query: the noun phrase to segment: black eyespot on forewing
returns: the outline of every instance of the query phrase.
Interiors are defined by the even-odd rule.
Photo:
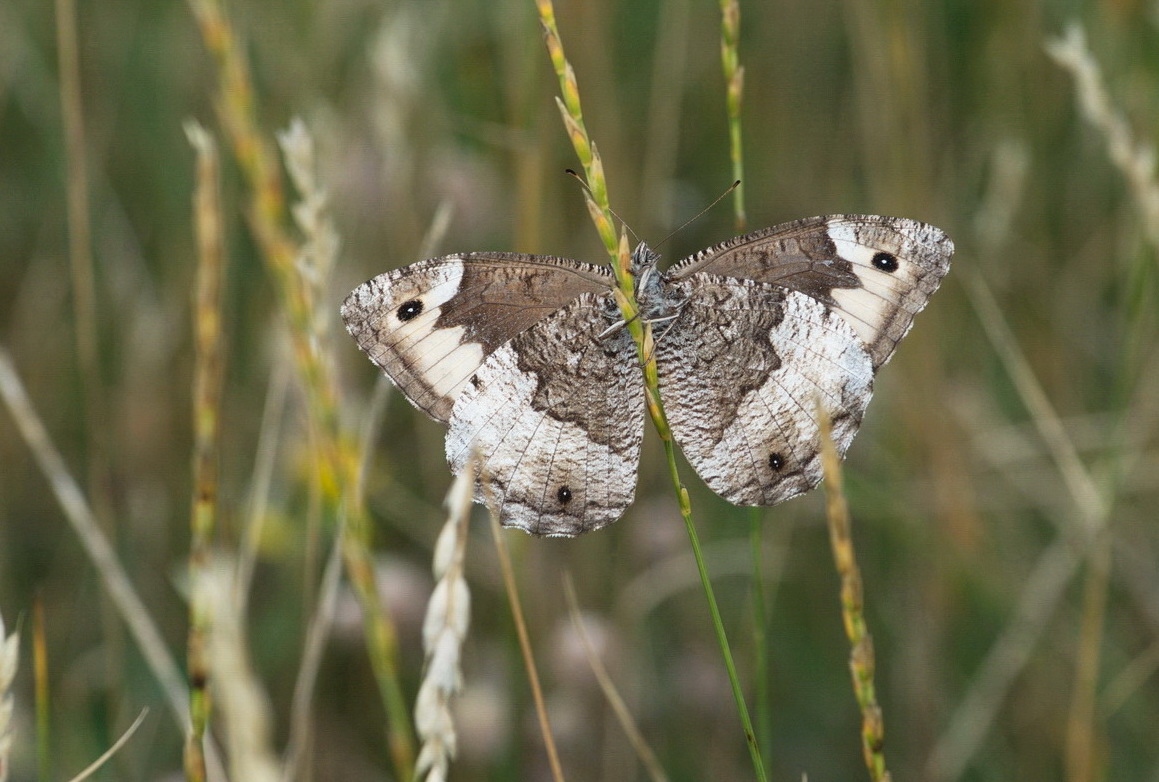
[[[568,486],[564,485],[558,489],[556,496],[561,505],[566,505],[572,500],[573,494]]]
[[[879,270],[888,273],[892,273],[898,270],[900,264],[897,258],[893,254],[883,251],[879,251],[872,257],[871,262],[874,267]]]
[[[406,302],[401,305],[396,312],[398,319],[403,322],[407,322],[419,316],[424,311],[424,305],[421,299],[414,299]]]
[[[774,452],[769,457],[768,463],[771,469],[775,472],[780,472],[785,465],[785,458],[778,452]]]

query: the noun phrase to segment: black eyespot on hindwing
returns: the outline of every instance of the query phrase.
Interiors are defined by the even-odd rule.
[[[782,455],[778,452],[774,452],[769,457],[768,463],[771,469],[776,472],[780,472],[783,468],[785,464],[785,461]]]
[[[559,488],[556,496],[561,505],[565,505],[570,502],[573,497],[573,493],[568,486],[564,485]]]
[[[408,322],[423,313],[424,307],[422,300],[418,299],[414,299],[406,302],[400,306],[396,312],[398,319],[403,322]]]
[[[875,268],[884,272],[891,273],[897,271],[899,267],[899,263],[896,257],[892,254],[884,251],[879,251],[872,257],[871,262]]]

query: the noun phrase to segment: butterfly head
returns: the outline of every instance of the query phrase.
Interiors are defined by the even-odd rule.
[[[684,297],[668,285],[668,278],[656,268],[660,257],[651,247],[641,241],[632,254],[631,271],[634,278],[636,298],[645,320],[652,321],[671,319],[679,310],[684,302]]]
[[[640,242],[633,251],[631,258],[631,272],[638,279],[649,270],[655,269],[660,257],[659,254],[644,242]]]

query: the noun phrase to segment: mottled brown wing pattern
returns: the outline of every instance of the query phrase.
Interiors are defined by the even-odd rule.
[[[584,293],[605,291],[614,283],[607,269],[565,259],[504,253],[471,253],[432,259],[377,276],[355,289],[342,305],[341,314],[349,332],[369,358],[389,376],[413,404],[438,421],[448,422],[455,399],[489,354],[514,337]]]
[[[541,535],[574,535],[596,529],[618,519],[633,500],[644,424],[643,390],[634,344],[624,328],[600,337],[609,324],[610,294],[584,294],[557,313],[543,319],[493,352],[481,365],[454,405],[446,445],[452,471],[460,471],[473,451],[479,455],[476,500],[496,510],[503,524]]]
[[[678,281],[703,273],[776,284],[805,294],[834,309],[847,321],[870,352],[876,368],[886,362],[948,270],[954,248],[951,240],[939,228],[909,219],[869,215],[836,215],[799,220],[734,238],[687,258],[669,270],[669,278]]]
[[[777,285],[696,273],[675,285],[687,295],[687,302],[657,344],[657,361],[662,397],[673,434],[690,464],[711,489],[736,505],[773,505],[814,487],[821,477],[817,420],[818,403],[834,423],[833,438],[842,455],[856,432],[871,395],[874,369],[871,357],[849,324],[836,312],[810,296]]]

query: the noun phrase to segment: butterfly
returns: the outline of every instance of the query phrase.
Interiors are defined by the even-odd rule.
[[[821,479],[817,404],[830,416],[836,450],[843,456],[863,419],[877,369],[886,363],[947,272],[955,246],[942,230],[917,221],[883,216],[835,215],[802,219],[730,239],[660,271],[656,254],[642,242],[633,253],[631,266],[641,316],[652,323],[661,397],[674,437],[688,461],[712,491],[737,505],[770,506],[812,489]],[[644,389],[639,356],[613,296],[612,269],[563,258],[510,253],[474,252],[429,259],[378,276],[355,288],[340,309],[348,332],[416,407],[449,426],[445,454],[455,474],[477,453],[475,501],[491,506],[503,524],[538,535],[575,536],[618,520],[633,500],[644,428]]]

